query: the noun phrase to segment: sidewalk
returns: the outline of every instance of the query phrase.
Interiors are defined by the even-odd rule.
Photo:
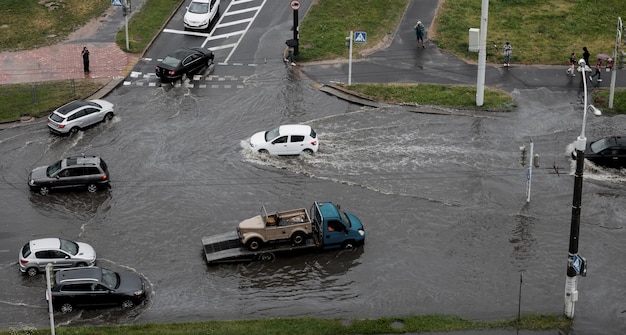
[[[46,47],[18,52],[4,52],[0,54],[0,85],[71,79],[86,78],[108,78],[112,79],[125,77],[132,67],[132,57],[121,50],[116,44],[111,42],[91,43],[69,42]],[[83,72],[83,66],[81,52],[84,45],[90,50],[90,74],[86,75]]]

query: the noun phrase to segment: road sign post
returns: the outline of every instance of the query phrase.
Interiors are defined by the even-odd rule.
[[[300,3],[299,0],[290,0],[290,7],[293,11],[293,40],[297,41],[294,47],[294,56],[298,55],[299,53],[299,28],[298,15],[298,11],[300,7]]]

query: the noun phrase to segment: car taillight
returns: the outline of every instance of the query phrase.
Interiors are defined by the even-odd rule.
[[[25,265],[25,264],[29,263],[29,261],[25,259],[21,259],[23,260],[20,260],[20,263]]]
[[[315,141],[314,139],[312,142],[311,140],[311,145],[315,146],[317,143],[316,139]]]
[[[60,124],[58,124],[58,128],[64,128],[65,126],[66,125]]]
[[[173,71],[172,70],[168,71],[168,74],[171,75],[175,75],[176,73],[176,71]]]
[[[105,180],[107,180],[107,175],[103,175],[102,178],[103,182]]]

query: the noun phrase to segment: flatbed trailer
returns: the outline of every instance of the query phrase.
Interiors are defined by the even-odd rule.
[[[319,248],[319,241],[316,234],[307,239],[305,243],[301,245],[294,245],[289,241],[278,241],[274,243],[270,243],[258,250],[252,251],[242,243],[237,232],[231,232],[202,238],[202,243],[207,263],[211,264],[245,262],[258,260],[265,261],[273,261],[277,256],[285,254],[296,254],[300,252],[304,252]]]
[[[312,225],[312,234],[308,235],[304,243],[298,243],[289,238],[274,240],[263,243],[256,249],[252,250],[242,242],[242,238],[237,230],[229,232],[202,238],[203,250],[208,264],[243,262],[260,260],[265,261],[271,261],[281,255],[295,255],[313,252],[320,250],[341,249],[352,250],[365,242],[365,230],[360,220],[355,216],[340,209],[338,205],[328,202],[315,202],[310,211],[310,218]]]

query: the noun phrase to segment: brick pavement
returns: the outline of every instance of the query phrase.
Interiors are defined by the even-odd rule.
[[[129,67],[132,56],[123,52],[115,43],[106,43],[64,43],[36,49],[16,52],[0,52],[0,85],[4,84],[36,82],[87,77],[83,72],[83,66],[81,52],[83,46],[87,46],[90,51],[90,78],[114,78],[123,77],[130,71]]]

